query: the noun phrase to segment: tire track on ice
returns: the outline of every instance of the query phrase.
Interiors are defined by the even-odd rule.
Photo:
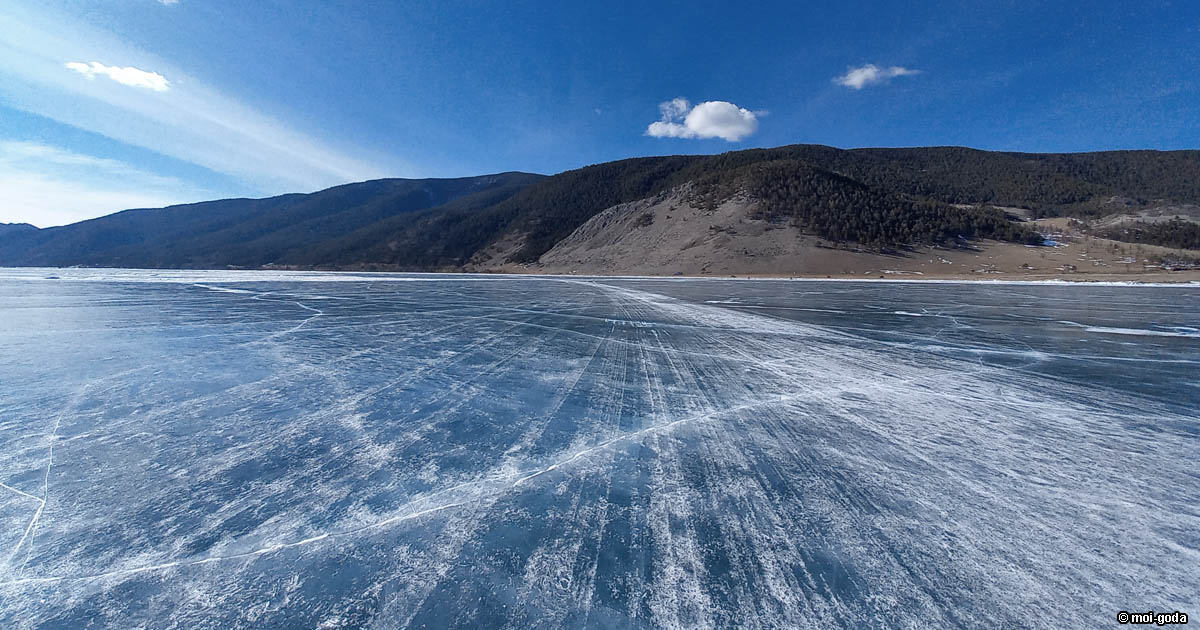
[[[100,579],[177,568],[184,568],[259,556],[308,545],[322,541],[343,538],[443,511],[471,505],[487,499],[499,496],[538,477],[563,468],[590,455],[607,450],[623,442],[635,441],[646,436],[670,431],[680,426],[769,405],[783,404],[801,398],[798,396],[779,396],[768,399],[749,402],[723,409],[712,410],[701,414],[679,418],[670,422],[651,426],[611,438],[593,446],[577,451],[533,472],[511,473],[462,483],[406,503],[404,508],[415,504],[426,504],[433,498],[468,488],[479,490],[474,496],[405,512],[385,519],[341,530],[328,531],[296,541],[279,543],[244,552],[190,560],[177,560],[145,566],[79,575],[30,577],[0,582],[0,587]]]

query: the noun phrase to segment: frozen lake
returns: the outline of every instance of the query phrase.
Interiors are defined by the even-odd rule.
[[[1110,627],[1118,610],[1200,612],[1200,288],[272,273],[0,270],[0,626],[7,628],[380,628],[993,627]]]

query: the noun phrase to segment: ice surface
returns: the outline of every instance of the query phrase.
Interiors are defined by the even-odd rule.
[[[578,278],[236,272],[0,270],[0,626],[17,628],[506,627],[1082,627],[1110,625],[1117,610],[1200,610],[1200,378],[1200,289],[1183,287]]]

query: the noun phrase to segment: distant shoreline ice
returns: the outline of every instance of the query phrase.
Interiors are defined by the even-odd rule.
[[[604,275],[419,272],[250,270],[177,270],[117,268],[0,267],[0,279],[23,280],[57,280],[103,282],[186,283],[205,282],[403,282],[496,280],[504,278],[542,278],[550,280],[578,280],[599,281],[608,280],[699,281],[825,282],[842,283],[953,284],[1008,285],[1021,286],[1058,286],[1200,288],[1200,281],[1163,282],[1146,280],[1126,281],[1100,281],[1055,279],[1033,280],[933,278],[820,278],[816,277],[682,276]]]

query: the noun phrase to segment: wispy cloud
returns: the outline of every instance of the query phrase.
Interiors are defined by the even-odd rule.
[[[30,9],[0,3],[0,31],[5,34],[0,62],[0,103],[210,169],[231,176],[262,194],[314,190],[346,182],[393,175],[412,175],[411,168],[388,155],[361,158],[362,151],[343,150],[241,102],[162,59],[127,45],[112,35],[80,23],[75,17],[49,9]],[[96,80],[81,80],[81,76],[95,76]]]
[[[116,82],[129,86],[149,89],[160,92],[167,91],[170,86],[168,80],[160,74],[131,67],[108,66],[98,62],[94,61],[90,63],[76,62],[67,62],[65,67],[81,74],[92,80],[97,76],[106,76]]]
[[[860,90],[867,86],[885,82],[893,78],[918,74],[921,71],[898,66],[893,66],[886,68],[881,68],[873,64],[867,64],[859,67],[850,69],[843,75],[834,78],[833,81],[838,84],[856,90]]]
[[[121,161],[82,154],[39,143],[15,141],[0,141],[0,189],[5,191],[0,198],[0,222],[26,222],[43,227],[66,224],[128,208],[157,207],[209,198],[212,194],[178,179],[143,171]]]
[[[758,118],[766,112],[754,112],[725,101],[709,101],[693,106],[685,98],[676,98],[659,104],[660,120],[650,124],[647,128],[646,134],[653,137],[663,137],[697,139],[721,138],[729,142],[736,142],[756,132],[758,125]]]

